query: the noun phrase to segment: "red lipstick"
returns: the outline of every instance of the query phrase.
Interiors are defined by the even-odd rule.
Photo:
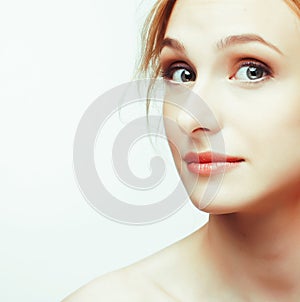
[[[218,174],[223,173],[229,169],[237,167],[240,163],[244,161],[242,158],[227,155],[216,153],[210,152],[206,152],[198,153],[190,152],[185,155],[183,159],[187,164],[188,170],[193,173],[205,176],[208,176],[212,174]]]

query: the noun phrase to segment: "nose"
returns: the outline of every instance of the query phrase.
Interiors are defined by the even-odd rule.
[[[214,113],[207,104],[207,103],[194,93],[192,93],[187,100],[183,104],[182,102],[180,108],[177,112],[176,121],[180,129],[186,134],[190,136],[196,136],[201,133],[206,134],[213,134],[220,131],[220,125]]]
[[[211,129],[204,127],[204,125],[202,123],[189,113],[184,110],[180,110],[176,118],[176,121],[179,127],[185,134],[190,135],[198,131],[208,132]]]

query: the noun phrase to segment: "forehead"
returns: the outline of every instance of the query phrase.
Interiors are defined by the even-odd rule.
[[[287,52],[297,44],[299,52],[300,46],[300,23],[299,19],[284,0],[181,0],[177,0],[169,21],[166,33],[166,36],[178,39],[183,42],[201,41],[207,43],[206,45],[226,36],[249,33],[256,34],[270,41],[284,52]]]

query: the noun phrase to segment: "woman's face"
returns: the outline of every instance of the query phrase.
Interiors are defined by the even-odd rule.
[[[300,20],[283,0],[178,0],[173,10],[167,29],[160,59],[165,79],[180,83],[199,95],[212,112],[218,126],[203,114],[204,125],[193,119],[189,113],[170,103],[164,103],[164,117],[175,122],[172,126],[165,125],[168,137],[172,143],[171,147],[176,165],[191,199],[196,206],[212,213],[226,213],[264,208],[293,196],[299,196],[300,166]],[[223,180],[217,188],[215,198],[208,203],[201,201],[206,185],[219,178],[222,173]],[[221,135],[225,145],[225,152],[213,149],[210,141],[217,134]],[[213,159],[219,163],[212,163],[208,152],[221,153]],[[191,107],[198,111],[197,103]],[[185,100],[181,100],[181,106],[185,106]],[[197,113],[200,117],[202,105]]]

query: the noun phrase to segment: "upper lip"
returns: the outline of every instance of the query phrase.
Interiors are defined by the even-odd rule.
[[[239,162],[244,161],[243,159],[235,156],[232,156],[224,154],[209,152],[202,152],[200,153],[190,152],[185,155],[183,159],[188,163],[201,163],[199,164],[218,162]]]

